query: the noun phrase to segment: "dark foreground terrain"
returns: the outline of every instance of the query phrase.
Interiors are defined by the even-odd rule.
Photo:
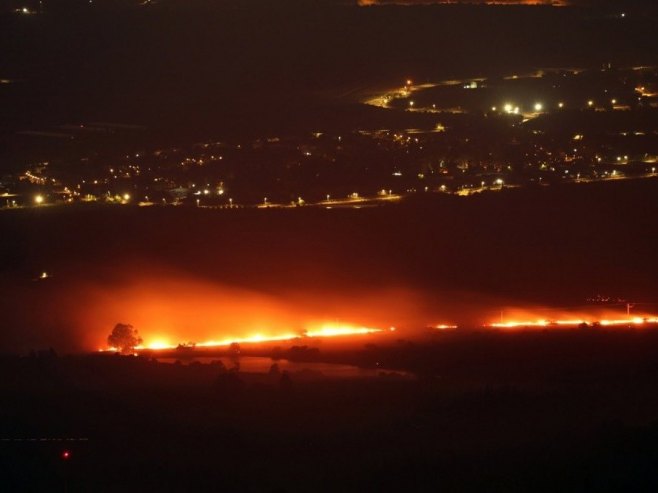
[[[380,357],[398,368],[407,366],[420,374],[414,381],[387,376],[359,379],[304,378],[303,374],[276,375],[235,373],[211,364],[181,365],[157,363],[145,357],[93,356],[58,357],[47,352],[20,359],[6,357],[2,362],[0,421],[0,472],[4,491],[240,491],[249,492],[368,491],[655,491],[658,481],[655,465],[658,458],[658,332],[621,329],[610,332],[590,330],[524,333],[448,333],[423,343],[405,342],[326,355],[361,364]]]

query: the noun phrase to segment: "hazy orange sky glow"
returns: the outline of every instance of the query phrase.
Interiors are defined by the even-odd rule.
[[[198,344],[227,344],[232,341],[251,341],[286,339],[300,336],[323,337],[388,329],[397,324],[421,324],[425,317],[419,307],[423,304],[410,293],[402,290],[383,290],[366,296],[350,293],[341,294],[316,292],[312,294],[289,292],[280,294],[268,294],[191,278],[179,273],[160,272],[143,275],[138,278],[114,283],[109,286],[87,286],[82,290],[81,299],[71,310],[85,347],[100,349],[107,346],[106,339],[113,326],[118,322],[132,324],[143,338],[145,347],[165,347],[191,342]]]
[[[658,324],[658,319],[655,314],[640,310],[634,310],[627,314],[624,307],[604,308],[591,307],[579,310],[562,310],[538,307],[532,308],[516,308],[503,309],[498,319],[490,321],[487,326],[500,329],[521,329],[519,330],[554,328],[571,328],[583,323],[591,324],[598,323],[603,327],[610,327],[631,325],[639,327],[650,324]]]
[[[398,289],[380,290],[368,294],[332,291],[264,293],[192,278],[179,273],[156,271],[113,284],[112,289],[94,288],[86,290],[86,301],[78,307],[78,324],[85,329],[85,347],[106,348],[106,338],[115,323],[119,322],[132,324],[144,339],[144,348],[159,348],[174,347],[180,343],[195,343],[199,345],[225,345],[233,341],[250,342],[286,340],[301,336],[324,337],[384,331],[396,326],[417,329],[432,326],[431,320],[434,316],[451,323],[473,323],[501,329],[536,329],[573,327],[582,322],[600,322],[603,327],[633,323],[639,327],[646,321],[657,322],[655,315],[634,310],[627,317],[624,307],[560,310],[541,307],[507,307],[502,309],[502,318],[493,314],[488,307],[492,301],[479,300],[460,314],[453,311],[444,319],[446,308],[429,302],[410,290]]]
[[[284,289],[274,292],[263,292],[201,279],[179,271],[143,266],[124,266],[120,274],[109,274],[106,281],[69,287],[64,300],[50,300],[54,307],[49,316],[69,333],[56,335],[67,340],[72,347],[84,350],[106,349],[108,335],[116,323],[132,324],[143,338],[145,347],[171,347],[181,343],[212,344],[227,344],[233,341],[285,340],[305,334],[310,336],[339,335],[340,331],[362,333],[367,329],[387,331],[393,326],[402,329],[401,337],[410,336],[408,330],[437,326],[443,328],[488,326],[492,328],[511,329],[558,327],[557,321],[593,321],[656,318],[650,314],[633,309],[629,318],[624,307],[584,309],[580,311],[551,309],[539,306],[515,307],[501,300],[475,294],[449,293],[428,298],[415,290],[401,287],[363,290],[332,286],[323,289],[321,279],[315,289]]]
[[[41,310],[16,312],[10,324],[28,328],[19,332],[8,331],[4,336],[8,347],[23,345],[28,349],[37,341],[42,345],[50,345],[64,351],[92,351],[107,348],[107,337],[116,323],[132,324],[144,340],[144,347],[171,347],[183,343],[194,343],[200,346],[228,344],[233,341],[283,341],[304,335],[316,337],[356,334],[355,344],[362,345],[368,331],[389,333],[391,327],[397,327],[394,338],[414,338],[416,333],[430,328],[467,330],[485,327],[494,330],[536,330],[570,328],[584,321],[590,324],[599,321],[604,329],[631,324],[639,328],[658,323],[653,307],[633,307],[628,317],[625,306],[557,310],[543,306],[515,305],[513,300],[466,292],[430,292],[406,286],[363,287],[346,281],[339,284],[320,278],[312,285],[289,285],[283,279],[279,286],[259,290],[213,281],[181,271],[140,264],[122,264],[121,269],[97,270],[93,280],[69,280],[58,283],[57,276],[52,282],[7,290],[4,304],[8,307],[29,295]]]

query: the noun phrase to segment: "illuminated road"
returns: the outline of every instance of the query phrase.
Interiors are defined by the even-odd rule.
[[[403,195],[387,193],[372,197],[350,197],[343,199],[329,199],[312,205],[324,207],[344,207],[370,205],[376,205],[382,203],[399,201]]]
[[[301,206],[308,207],[318,207],[331,208],[352,207],[357,208],[367,206],[373,206],[389,202],[397,202],[404,196],[383,191],[375,196],[361,196],[356,194],[343,198],[331,198],[330,196],[325,200],[318,202],[312,202],[300,201],[289,204],[284,204],[268,202],[255,206],[260,209],[279,208],[297,208]]]
[[[205,209],[284,208],[297,208],[301,206],[332,208],[361,208],[393,203],[418,192],[443,193],[466,196],[518,187],[524,178],[509,166],[494,168],[495,173],[490,171],[465,175],[455,170],[451,176],[439,177],[430,184],[426,182],[412,182],[406,169],[401,181],[383,181],[378,185],[386,188],[385,192],[367,197],[356,193],[340,198],[331,196],[332,190],[327,189],[326,199],[310,202],[303,198],[305,190],[296,190],[301,196],[295,202],[277,203],[264,199],[262,203],[241,203],[239,198],[230,198],[228,203],[211,205],[204,202],[208,189],[194,201],[197,207]],[[581,148],[587,148],[586,132],[580,130],[572,139],[579,142],[572,151],[570,141],[567,148],[557,150],[570,154],[560,163],[556,157],[547,165],[538,158],[527,165],[554,172],[557,168],[579,159],[586,159],[587,169],[582,173],[570,173],[570,169],[559,169],[560,174],[546,174],[522,183],[548,185],[548,181],[566,183],[588,183],[600,181],[653,178],[657,176],[657,159],[653,148],[629,155],[623,146],[594,157],[583,153]],[[423,83],[406,80],[402,87],[370,90],[359,88],[350,90],[344,97],[353,97],[364,104],[389,110],[430,113],[459,113],[467,110],[455,106],[455,101],[444,95],[436,98],[449,100],[430,104],[414,101],[412,96],[427,90],[443,87],[463,88],[467,92],[478,91],[486,87],[487,78],[477,77],[465,79],[454,79]],[[478,111],[486,115],[511,116],[508,124],[518,127],[540,116],[555,113],[572,105],[574,109],[600,111],[624,111],[630,108],[611,96],[605,102],[582,98],[577,104],[554,99],[551,103],[526,97],[525,107],[512,97],[494,102],[492,95],[489,102],[477,99]],[[142,206],[173,205],[163,200],[163,204],[153,202],[146,197],[133,197],[123,191],[105,195],[80,195],[71,185],[71,191],[67,188],[29,194],[3,193],[0,209],[15,209],[27,207],[45,207],[105,198],[106,202],[124,205],[131,203]],[[430,134],[447,133],[446,137],[451,137],[452,129],[435,120],[424,128],[407,128],[401,131],[377,130],[354,130],[358,134],[370,136],[388,143],[407,147],[407,153],[420,153],[425,143],[420,134],[427,134],[430,145],[446,140],[429,138]],[[633,96],[647,98],[645,104],[658,106],[658,91],[643,75],[628,88]],[[584,72],[582,68],[547,68],[525,73],[506,75],[501,79],[511,81],[540,78],[559,70],[567,77]],[[56,179],[28,169],[18,178],[40,187],[50,186]],[[643,128],[639,130],[616,131],[613,136],[655,138],[657,130]],[[624,70],[643,71],[655,71],[656,66],[639,66]],[[186,158],[184,162],[203,164],[203,159]],[[109,177],[92,181],[94,185],[108,183]],[[399,178],[404,173],[396,166],[392,173]],[[139,166],[130,165],[131,172],[139,173]],[[596,169],[592,164],[611,166],[606,169]],[[627,170],[616,165],[634,165]],[[636,166],[641,163],[649,165],[643,169]],[[490,170],[492,162],[484,168]],[[417,159],[424,159],[429,156],[423,155]],[[550,151],[547,156],[556,155]],[[535,132],[531,127],[526,130]]]
[[[450,105],[423,107],[418,106],[416,102],[409,98],[416,92],[438,87],[462,86],[467,90],[477,89],[488,78],[482,77],[475,77],[464,79],[453,79],[420,84],[414,84],[412,80],[407,80],[403,87],[394,87],[370,94],[359,101],[363,104],[388,109],[397,109],[391,104],[397,100],[410,99],[404,111],[431,113],[461,113],[465,110]],[[492,102],[492,106],[480,108],[479,110],[521,115],[526,122],[551,110],[539,101],[530,108],[523,108],[511,102],[502,102],[496,103]],[[509,74],[502,78],[507,81],[518,81],[526,79],[541,79],[548,72],[562,71],[575,75],[585,72],[585,68],[541,68],[534,71],[520,74]],[[641,95],[650,98],[657,98],[658,94],[647,90],[645,87],[639,87],[635,90]],[[654,71],[657,66],[636,66],[629,69],[635,71]],[[625,110],[625,106],[621,106],[613,104],[613,110]],[[587,108],[589,101],[583,101],[583,107]],[[658,106],[658,102],[651,102],[652,106]],[[562,109],[564,105],[560,104],[557,109]],[[595,107],[590,102],[589,107]]]

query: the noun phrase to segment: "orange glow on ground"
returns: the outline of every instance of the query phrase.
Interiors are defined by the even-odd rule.
[[[314,325],[300,334],[291,332],[273,335],[266,335],[259,333],[243,337],[212,340],[194,343],[194,347],[208,348],[219,347],[225,347],[235,343],[242,344],[283,341],[287,341],[302,337],[307,338],[324,338],[344,336],[364,335],[384,332],[383,329],[355,326],[347,324],[323,323],[324,324]],[[164,350],[177,348],[179,344],[171,344],[167,339],[159,337],[150,339],[146,333],[144,344],[135,347],[136,350]],[[116,351],[116,348],[109,347],[98,350],[100,351]]]
[[[90,349],[108,348],[107,337],[116,323],[131,324],[143,341],[139,349],[165,350],[180,347],[219,347],[237,343],[259,343],[318,338],[333,338],[338,341],[344,338],[346,344],[352,336],[358,345],[358,337],[390,332],[390,325],[423,326],[426,315],[422,297],[412,291],[400,289],[383,290],[374,292],[337,294],[323,291],[302,292],[294,290],[275,293],[261,292],[199,279],[180,272],[128,265],[124,268],[130,275],[120,275],[107,286],[85,285],[76,301],[67,306],[67,313],[80,335],[80,345]]]
[[[625,326],[644,326],[654,324],[658,324],[658,317],[652,315],[648,316],[640,316],[608,319],[606,318],[598,319],[594,317],[586,317],[578,319],[560,319],[550,320],[546,319],[526,320],[512,320],[487,324],[486,327],[505,329],[542,328],[559,326],[560,327],[576,327],[582,324],[586,324],[590,326],[597,324],[604,327]]]
[[[367,334],[381,332],[381,329],[376,329],[364,327],[356,327],[347,325],[323,324],[322,326],[308,330],[305,335],[308,337],[328,337],[352,335]]]

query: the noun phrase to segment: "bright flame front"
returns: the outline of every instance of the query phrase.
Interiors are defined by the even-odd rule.
[[[622,326],[641,326],[654,324],[658,324],[658,317],[654,316],[649,316],[645,317],[636,317],[605,319],[597,319],[592,317],[579,319],[563,319],[549,320],[545,319],[527,320],[516,320],[504,321],[487,324],[486,327],[511,329],[516,328],[543,328],[552,326],[571,327],[576,327],[583,324],[590,325],[598,325],[607,327]]]
[[[206,348],[229,346],[234,343],[257,343],[266,342],[287,341],[302,337],[309,338],[322,338],[346,336],[364,335],[384,332],[383,329],[364,327],[344,324],[322,323],[324,324],[314,325],[298,333],[290,332],[274,335],[265,335],[261,333],[256,333],[249,336],[206,341],[195,343],[190,343],[190,346]],[[154,337],[153,339],[149,339],[143,344],[135,347],[136,350],[160,350],[175,349],[179,345],[170,343],[166,338]],[[117,348],[108,348],[104,350],[114,351]]]

